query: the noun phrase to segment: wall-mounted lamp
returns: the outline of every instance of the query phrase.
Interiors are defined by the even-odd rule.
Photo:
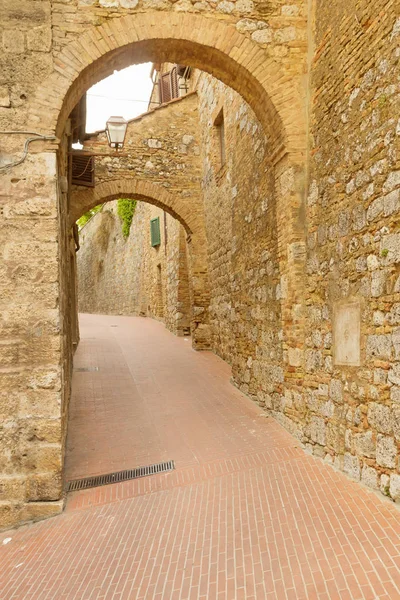
[[[117,116],[113,116],[108,119],[106,126],[106,131],[108,142],[110,147],[118,150],[118,148],[123,147],[127,129],[127,121],[123,117]]]

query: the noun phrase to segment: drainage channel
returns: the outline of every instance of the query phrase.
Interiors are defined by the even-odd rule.
[[[77,491],[121,482],[167,472],[174,470],[174,460],[155,464],[117,472],[74,480],[67,482],[66,492]]]

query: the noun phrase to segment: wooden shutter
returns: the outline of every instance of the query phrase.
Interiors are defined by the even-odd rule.
[[[171,71],[170,75],[171,89],[171,95],[172,99],[180,97],[179,96],[179,91],[178,78],[177,69],[175,66]]]
[[[72,179],[71,177],[72,184],[90,187],[94,187],[95,183],[95,164],[93,155],[86,155],[75,153],[72,156]]]
[[[154,247],[160,245],[161,241],[160,230],[160,221],[158,216],[157,218],[151,219],[150,222],[151,242],[151,246]]]
[[[170,101],[171,99],[171,89],[170,76],[170,72],[161,75],[160,81],[161,103],[165,103]]]

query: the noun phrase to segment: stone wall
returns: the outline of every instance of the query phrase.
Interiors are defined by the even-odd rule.
[[[103,210],[95,215],[81,230],[79,234],[80,249],[77,254],[78,280],[78,299],[79,311],[84,313],[105,314],[136,315],[140,313],[140,267],[142,260],[144,228],[147,223],[147,210],[143,210],[143,203],[138,203],[135,212],[129,237],[125,239],[122,232],[122,224],[117,213],[117,202],[113,201],[104,205]]]
[[[202,183],[208,244],[211,299],[210,304],[210,319],[213,349],[223,358],[232,364],[234,381],[242,390],[264,404],[266,397],[279,391],[282,379],[282,341],[279,337],[281,322],[279,299],[279,264],[277,241],[274,171],[270,161],[269,147],[261,126],[250,107],[235,92],[209,76],[204,74],[196,78],[199,98],[199,111],[203,135],[203,176]],[[225,163],[221,166],[220,153],[220,132],[214,122],[221,118],[222,109],[224,123]]]
[[[157,207],[141,202],[137,203],[129,235],[126,239],[122,233],[122,224],[117,212],[117,201],[105,203],[101,212],[97,213],[80,231],[80,249],[77,254],[79,311],[89,313],[149,316],[163,321],[170,330],[178,335],[186,335],[190,333],[190,302],[185,233],[178,221]],[[155,247],[151,247],[150,230],[150,220],[157,217],[160,221],[161,244]]]
[[[399,110],[400,102],[398,77],[399,61],[400,21],[395,18],[394,3],[380,0],[372,4],[364,0],[357,2],[335,2],[335,9],[324,3],[316,3],[315,26],[315,50],[312,73],[312,90],[310,182],[307,204],[307,293],[304,393],[302,399],[288,395],[283,412],[295,421],[308,448],[345,471],[349,475],[400,500],[399,449],[400,437],[399,350],[399,251],[400,237],[398,233],[400,198]]]

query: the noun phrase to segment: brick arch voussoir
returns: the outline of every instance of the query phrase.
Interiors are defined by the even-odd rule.
[[[285,147],[289,151],[290,140],[299,138],[297,125],[290,118],[295,104],[299,102],[295,90],[286,80],[283,84],[278,62],[270,57],[256,43],[237,31],[235,27],[211,17],[186,13],[149,12],[112,18],[100,26],[93,26],[63,49],[54,60],[54,71],[39,89],[30,108],[30,121],[47,133],[54,132],[60,137],[66,120],[83,93],[92,85],[110,74],[116,68],[120,69],[135,63],[147,61],[162,62],[183,62],[212,74],[239,93],[250,105],[263,125],[275,152]]]
[[[93,188],[81,190],[73,189],[71,197],[69,220],[71,226],[85,213],[96,206],[103,203],[121,198],[129,198],[145,202],[159,207],[164,210],[179,221],[186,231],[189,236],[195,233],[198,226],[189,209],[181,204],[179,197],[171,194],[166,190],[150,182],[132,179],[128,180],[115,180],[102,183]]]

